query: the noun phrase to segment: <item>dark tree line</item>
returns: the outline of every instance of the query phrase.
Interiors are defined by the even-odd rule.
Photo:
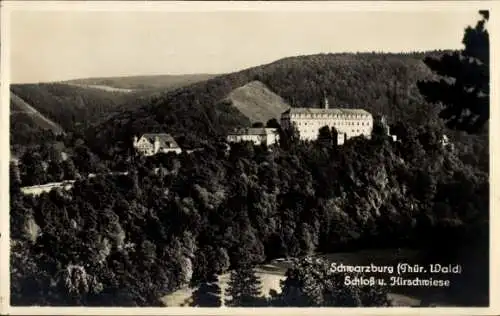
[[[72,190],[67,192],[53,191],[35,198],[14,193],[11,198],[12,260],[12,304],[146,306],[160,304],[158,298],[187,284],[206,284],[198,290],[218,293],[213,286],[213,276],[230,270],[265,262],[277,257],[298,257],[315,253],[381,247],[411,247],[427,249],[438,239],[449,248],[461,249],[461,240],[466,240],[471,227],[488,221],[488,174],[477,167],[462,160],[456,149],[441,144],[442,131],[429,124],[415,130],[409,126],[394,130],[401,142],[392,142],[381,132],[371,139],[353,138],[340,148],[326,141],[302,142],[292,135],[288,141],[284,132],[282,146],[270,151],[264,147],[243,143],[234,145],[228,153],[223,145],[207,144],[202,152],[161,155],[148,158],[136,157],[126,176],[102,176],[77,182]],[[364,294],[357,293],[355,301],[365,306]],[[324,299],[314,304],[327,305],[338,299]],[[320,288],[327,294],[332,285],[322,284]],[[486,293],[478,284],[475,293]],[[234,298],[247,302],[245,294]],[[484,252],[477,260],[486,259]]]

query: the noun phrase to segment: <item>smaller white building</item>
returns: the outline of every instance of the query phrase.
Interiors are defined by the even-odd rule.
[[[133,147],[141,154],[147,156],[151,156],[160,153],[165,153],[174,152],[178,154],[182,152],[182,149],[178,145],[174,139],[170,134],[162,133],[150,133],[141,135],[140,137],[134,137],[133,143]]]
[[[237,128],[227,135],[226,142],[233,143],[248,141],[252,142],[256,145],[260,145],[263,144],[269,146],[274,144],[279,141],[279,131],[275,128]]]

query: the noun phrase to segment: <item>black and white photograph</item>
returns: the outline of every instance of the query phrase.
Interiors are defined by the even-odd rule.
[[[2,179],[2,313],[15,314],[18,307],[62,308],[84,314],[84,308],[154,307],[167,313],[172,308],[194,314],[201,310],[234,312],[251,307],[254,313],[320,307],[400,308],[417,314],[420,308],[479,308],[489,312],[494,305],[493,271],[500,263],[493,258],[490,144],[490,103],[490,63],[493,2],[422,4],[392,1],[384,5],[373,2],[226,2],[184,3],[108,2],[6,2],[2,3]]]

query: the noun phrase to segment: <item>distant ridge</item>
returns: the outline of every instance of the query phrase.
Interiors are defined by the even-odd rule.
[[[188,74],[184,75],[158,75],[107,77],[97,78],[87,78],[64,81],[60,82],[61,83],[83,86],[98,88],[104,88],[104,87],[128,90],[141,90],[160,89],[171,90],[202,81],[208,80],[217,76],[214,74]]]
[[[88,88],[102,90],[111,92],[115,92],[130,93],[135,91],[137,90],[131,89],[118,88],[109,86],[102,85],[86,84],[70,83],[66,83],[69,85],[70,85],[83,88]]]

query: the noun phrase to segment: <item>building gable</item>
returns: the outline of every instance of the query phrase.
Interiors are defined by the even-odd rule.
[[[152,142],[151,142],[146,138],[142,136],[142,137],[139,138],[136,144],[140,146],[141,145],[151,145],[149,146],[153,145]]]

